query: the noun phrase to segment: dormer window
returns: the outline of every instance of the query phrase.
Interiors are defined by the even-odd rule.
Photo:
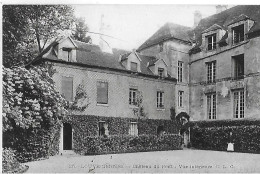
[[[244,24],[237,26],[232,28],[233,40],[233,44],[236,44],[240,42],[244,41]]]
[[[158,68],[158,75],[161,77],[165,76],[164,75],[164,68]]]
[[[207,47],[209,51],[212,50],[216,49],[216,34],[212,34],[212,35],[207,36],[208,46]]]
[[[72,48],[68,48],[64,47],[61,49],[65,52],[68,52],[66,53],[67,57],[66,56],[67,61],[71,61],[72,59],[72,53],[71,55]]]
[[[138,64],[135,62],[131,62],[131,66],[130,64],[131,68],[130,66],[131,71],[133,71],[137,72],[138,71],[137,68]]]

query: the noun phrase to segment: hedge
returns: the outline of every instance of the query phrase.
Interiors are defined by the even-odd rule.
[[[245,152],[260,153],[260,120],[252,120],[244,119],[242,120],[232,120],[234,121],[228,120],[208,121],[202,121],[194,122],[190,123],[191,127],[191,143],[192,147],[200,149],[227,151],[227,144],[231,142],[234,143],[234,151],[239,152]],[[232,134],[229,133],[232,132]]]
[[[94,137],[86,137],[83,139],[81,144],[77,146],[78,147],[74,149],[76,153],[78,153],[82,155],[91,155],[104,154],[119,153],[138,152],[151,151],[172,150],[176,150],[181,149],[181,136],[179,135],[173,134],[170,134],[166,135],[159,136],[153,135],[142,135],[138,136],[122,135],[117,135],[105,137],[96,136]]]

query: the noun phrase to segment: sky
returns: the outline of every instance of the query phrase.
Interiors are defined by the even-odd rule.
[[[204,18],[211,15],[216,13],[215,5],[179,5],[175,4],[161,5],[156,4],[144,5],[139,4],[131,5],[122,4],[114,5],[109,4],[105,5],[89,4],[90,5],[81,4],[79,5],[73,5],[76,17],[84,17],[89,28],[89,31],[98,33],[102,33],[113,37],[102,37],[108,44],[111,48],[118,48],[128,50],[136,49],[161,27],[166,23],[170,22],[190,27],[193,27],[194,21],[194,13],[197,9],[202,13],[202,17]],[[99,44],[100,39],[98,34],[89,34],[92,38],[93,44]],[[105,30],[100,30],[101,18],[102,15],[104,15],[103,21]]]

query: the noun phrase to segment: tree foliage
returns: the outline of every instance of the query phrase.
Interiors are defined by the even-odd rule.
[[[16,65],[20,65],[28,62],[33,57],[41,52],[50,39],[54,38],[57,34],[57,30],[62,30],[71,29],[74,21],[73,10],[71,6],[65,5],[4,5],[3,8],[3,62],[4,66],[9,67]]]
[[[66,108],[67,102],[56,90],[53,82],[48,73],[46,69],[42,67],[33,67],[28,70],[21,67],[17,67],[12,69],[7,68],[3,68],[3,106],[2,110],[3,120],[3,131],[11,130],[16,127],[24,129],[28,129],[30,128],[34,129],[41,128],[48,128],[60,124],[63,117],[66,113]]]
[[[73,31],[72,38],[76,40],[88,43],[92,41],[91,40],[90,36],[86,36],[88,31],[88,27],[85,22],[85,18],[81,17],[75,19],[75,26]]]

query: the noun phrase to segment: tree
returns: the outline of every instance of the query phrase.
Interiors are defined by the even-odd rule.
[[[56,36],[58,30],[62,30],[71,29],[73,24],[74,20],[73,10],[71,6],[65,5],[4,5],[3,10],[3,62],[6,67],[10,67],[14,65],[18,65],[23,64],[27,62],[36,55],[40,53],[48,42],[48,41]]]
[[[75,23],[75,29],[73,31],[72,38],[79,41],[86,42],[86,43],[91,42],[91,38],[90,36],[86,36],[86,35],[88,31],[88,27],[85,22],[85,18],[81,17],[80,18],[76,18]]]

